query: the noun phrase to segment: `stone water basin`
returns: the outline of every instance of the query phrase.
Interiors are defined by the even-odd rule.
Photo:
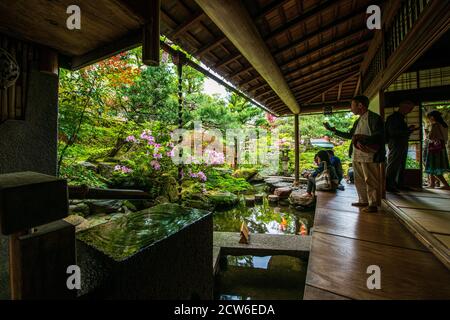
[[[163,204],[139,212],[131,213],[119,218],[77,233],[77,256],[82,276],[82,284],[81,293],[93,298],[144,299],[169,299],[212,298],[213,287],[212,268],[212,217],[210,212],[181,206],[174,204]]]

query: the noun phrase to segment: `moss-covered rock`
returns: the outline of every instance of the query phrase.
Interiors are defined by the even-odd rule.
[[[235,171],[232,176],[235,178],[242,178],[248,181],[252,178],[258,173],[257,169],[253,168],[242,168]]]
[[[169,175],[163,175],[161,178],[161,191],[160,196],[168,197],[166,198],[171,202],[176,202],[178,199],[178,192],[177,188],[178,186],[177,182],[175,178]]]
[[[208,197],[211,203],[216,207],[231,207],[236,205],[240,202],[238,196],[230,192],[215,192],[210,194],[209,193]]]

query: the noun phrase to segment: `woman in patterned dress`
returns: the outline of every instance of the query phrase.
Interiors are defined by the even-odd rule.
[[[449,161],[446,147],[448,140],[448,124],[443,120],[441,112],[436,111],[432,111],[426,115],[430,123],[430,129],[427,136],[427,142],[428,142],[426,159],[425,172],[430,175],[430,187],[434,188],[438,179],[443,185],[443,189],[450,189],[450,187],[443,175],[446,172],[450,171]]]

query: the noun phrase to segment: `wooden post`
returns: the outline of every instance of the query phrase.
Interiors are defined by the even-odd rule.
[[[174,59],[177,66],[178,76],[178,128],[182,130],[183,124],[183,93],[182,89],[183,71],[183,64],[185,60],[184,53],[183,55],[180,51]],[[178,166],[178,204],[181,205],[182,203],[182,191],[183,169],[183,165],[180,163]],[[184,149],[180,148],[179,155],[181,160],[183,154],[183,150]],[[180,146],[183,140],[183,139],[180,135],[178,143]]]
[[[57,52],[51,49],[45,47],[41,47],[39,51],[39,71],[42,72],[50,74],[58,75],[59,69],[58,59],[58,55]]]
[[[161,0],[151,0],[147,2],[145,15],[147,22],[143,28],[143,38],[142,55],[143,63],[149,66],[158,66],[160,62],[160,14]]]
[[[386,167],[385,162],[381,162],[379,168],[379,176],[380,180],[379,187],[379,197],[378,201],[381,206],[381,199],[386,199]],[[384,122],[385,120],[385,98],[384,91],[380,89],[379,94],[379,109],[380,115],[382,118]],[[382,147],[385,148],[384,144]]]
[[[294,130],[295,138],[294,136],[295,145],[294,149],[295,157],[295,173],[294,186],[297,187],[300,185],[300,172],[299,174],[300,168],[300,164],[299,143],[299,114],[295,114],[294,117]]]
[[[71,293],[67,291],[64,281],[68,264],[75,264],[75,230],[73,226],[64,237],[57,235],[56,231],[62,229],[66,230],[71,226],[57,224],[58,228],[49,229],[43,226],[67,216],[68,212],[67,181],[55,177],[31,172],[18,172],[0,175],[0,234],[11,236],[9,242],[10,248],[9,252],[11,293],[12,299],[22,299],[54,297],[70,297]],[[41,233],[29,234],[28,230],[40,225]],[[68,243],[73,244],[73,249],[64,245]],[[64,238],[69,242],[63,242]]]

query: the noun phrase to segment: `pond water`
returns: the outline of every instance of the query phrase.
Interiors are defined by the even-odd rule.
[[[295,257],[283,256],[267,256],[263,257],[247,256],[226,256],[219,273],[216,278],[215,289],[215,299],[220,300],[302,300],[306,275],[307,262]]]
[[[280,234],[299,234],[304,229],[307,234],[312,226],[314,211],[304,212],[297,211],[286,203],[285,205],[279,204],[275,206],[269,203],[266,194],[262,203],[250,207],[245,205],[245,196],[241,195],[239,204],[235,207],[227,210],[214,212],[214,231],[231,232],[239,232],[242,222],[246,223],[248,228],[251,233]]]
[[[220,271],[216,277],[215,290],[215,298],[222,300],[261,300],[265,299],[272,300],[302,300],[306,276],[307,261],[299,258],[287,256],[266,256],[262,257],[252,256],[221,256]],[[241,195],[239,204],[235,207],[224,211],[219,210],[214,212],[214,231],[231,232],[239,232],[242,222],[246,223],[251,233],[279,234],[309,234],[309,230],[313,225],[314,211],[302,212],[296,210],[285,203],[274,205],[270,204],[265,193],[262,203],[251,206],[246,206],[244,197],[250,195]],[[261,193],[262,186],[258,186],[256,193]]]

